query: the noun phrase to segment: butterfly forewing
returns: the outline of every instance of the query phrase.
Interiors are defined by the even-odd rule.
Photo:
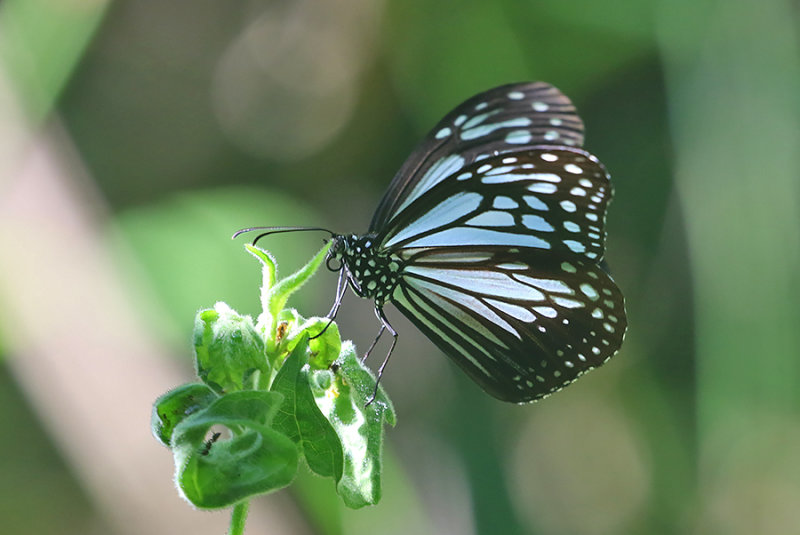
[[[392,301],[410,320],[490,394],[505,401],[526,402],[541,398],[564,387],[585,372],[605,362],[620,346],[626,326],[623,297],[609,276],[593,263],[580,260],[556,262],[546,253],[514,254],[500,248],[484,251],[482,255],[470,248],[456,249],[428,249],[418,253],[413,262],[405,268],[403,278],[394,291]]]
[[[417,250],[432,247],[472,246],[476,247],[505,246],[521,250],[546,251],[556,258],[582,257],[591,260],[599,260],[603,255],[605,211],[612,192],[606,171],[594,157],[581,149],[562,147],[536,147],[518,152],[493,156],[456,171],[419,196],[398,217],[394,217],[380,235],[382,249],[406,259]]]
[[[522,150],[527,147],[544,144],[579,147],[583,144],[583,124],[570,100],[554,87],[541,81],[500,86],[470,98],[444,117],[412,153],[393,179],[372,220],[370,232],[378,231],[418,197],[458,169],[499,153]]]

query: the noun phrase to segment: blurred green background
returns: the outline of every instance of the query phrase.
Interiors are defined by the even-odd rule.
[[[23,534],[222,533],[227,514],[194,512],[173,492],[170,454],[148,435],[150,403],[158,394],[192,377],[189,339],[195,310],[223,299],[242,313],[257,314],[259,267],[229,235],[251,225],[322,225],[343,232],[363,232],[390,178],[421,137],[451,108],[476,92],[513,81],[544,79],[573,99],[587,126],[586,147],[609,167],[616,192],[609,214],[608,260],[627,299],[630,326],[625,344],[616,359],[556,396],[523,408],[501,403],[482,393],[392,308],[387,312],[402,336],[383,383],[397,406],[399,425],[388,432],[383,502],[365,511],[343,511],[330,483],[304,476],[292,489],[255,500],[248,532],[327,534],[408,533],[495,534],[800,534],[800,6],[791,0],[449,1],[396,0],[200,1],[6,0],[0,5],[0,425],[0,532]],[[377,329],[369,304],[349,297],[339,318],[342,334],[364,349]],[[320,237],[298,234],[265,241],[288,274],[320,248]],[[293,303],[306,315],[325,314],[333,297],[335,275],[321,272]]]

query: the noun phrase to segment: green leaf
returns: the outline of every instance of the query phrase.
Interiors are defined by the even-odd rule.
[[[206,385],[199,383],[189,383],[176,388],[160,396],[154,403],[151,419],[151,430],[155,438],[159,440],[164,446],[170,446],[172,435],[176,426],[187,417],[200,410],[206,409],[212,402],[218,398],[217,394]]]
[[[325,258],[333,241],[328,241],[322,248],[308,263],[293,274],[281,280],[269,289],[264,310],[272,317],[276,317],[282,309],[283,310],[290,295],[300,288],[316,271]]]
[[[205,409],[191,415],[178,424],[174,431],[172,445],[178,485],[185,498],[195,506],[208,509],[227,507],[251,496],[276,490],[290,484],[296,474],[298,462],[297,447],[290,439],[270,426],[284,398],[276,392],[252,391],[241,391],[223,395]],[[232,437],[212,442],[205,439],[212,425],[223,426],[231,431]]]
[[[308,359],[308,346],[305,335],[301,335],[300,340],[281,368],[272,385],[272,391],[281,393],[286,399],[274,421],[273,427],[287,436],[298,445],[312,471],[322,476],[332,477],[338,482],[342,476],[343,464],[342,448],[335,430],[323,415],[315,402],[309,382]]]
[[[256,327],[259,331],[263,332],[266,340],[266,352],[268,361],[275,371],[279,369],[285,359],[294,347],[299,339],[299,335],[302,331],[298,330],[298,325],[305,323],[304,318],[294,309],[284,309],[278,315],[274,323],[274,327],[269,331],[267,330],[269,321],[265,320],[266,313],[262,314]]]
[[[366,405],[373,395],[376,383],[372,372],[360,362],[351,343],[345,342],[336,373],[327,370],[311,371],[316,404],[332,425],[340,439],[344,454],[344,469],[337,490],[348,507],[355,508],[376,504],[381,498],[381,457],[384,423],[395,426],[396,418],[392,404],[380,386],[375,400]]]
[[[261,305],[263,311],[269,311],[269,293],[275,283],[277,275],[277,263],[270,253],[260,248],[250,244],[245,244],[246,250],[252,255],[261,261],[262,267]],[[275,325],[269,325],[270,331]]]
[[[334,362],[339,358],[341,352],[342,342],[339,330],[337,324],[326,318],[315,317],[308,320],[301,326],[302,332],[306,332],[315,338],[308,340],[310,352],[309,364],[312,369],[329,369]]]
[[[223,393],[256,388],[265,387],[269,378],[270,367],[266,358],[263,338],[258,334],[250,316],[241,316],[225,304],[220,302],[214,308],[200,311],[196,317],[194,333],[195,359],[198,377],[218,393]]]

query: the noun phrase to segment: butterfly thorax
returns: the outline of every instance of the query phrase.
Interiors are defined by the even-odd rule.
[[[362,236],[352,235],[346,236],[336,235],[328,256],[329,261],[334,259],[342,263],[339,269],[345,269],[349,281],[355,293],[361,297],[373,299],[378,307],[389,300],[399,279],[401,266],[397,259],[387,254],[380,253],[374,235],[370,234]]]

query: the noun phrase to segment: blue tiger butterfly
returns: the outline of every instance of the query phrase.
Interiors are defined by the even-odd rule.
[[[292,230],[327,230],[333,242],[328,254],[328,267],[340,273],[335,302],[329,317],[334,317],[348,286],[360,297],[372,299],[382,325],[374,344],[387,329],[393,335],[390,355],[398,337],[384,314],[384,306],[390,302],[489,394],[501,400],[522,403],[540,399],[568,385],[584,373],[606,362],[621,347],[627,324],[623,295],[609,274],[604,263],[605,217],[612,190],[608,173],[595,156],[582,149],[584,126],[571,101],[553,86],[539,81],[498,86],[466,100],[443,118],[412,153],[391,182],[365,235],[339,235],[325,229],[266,227],[240,230],[269,230],[259,236]],[[388,354],[378,372],[379,379],[388,360]]]

